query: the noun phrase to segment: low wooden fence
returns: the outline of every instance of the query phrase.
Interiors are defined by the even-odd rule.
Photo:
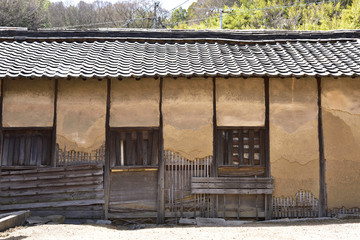
[[[81,165],[79,166],[73,166],[49,168],[42,168],[38,167],[29,169],[9,168],[1,168],[0,185],[0,213],[2,212],[25,209],[30,209],[33,214],[40,215],[46,215],[61,214],[68,218],[101,218],[103,215],[104,193],[103,184],[103,165]]]
[[[272,214],[273,219],[286,218],[311,218],[318,217],[318,210],[319,202],[311,192],[299,191],[295,196],[295,198],[291,197],[273,197],[273,216]]]
[[[205,217],[209,217],[210,213],[209,200],[209,194],[191,194],[191,177],[210,177],[212,157],[210,156],[206,158],[193,160],[195,161],[186,159],[179,154],[169,151],[165,151],[165,202],[166,216],[171,218],[186,217],[194,217],[198,216]]]

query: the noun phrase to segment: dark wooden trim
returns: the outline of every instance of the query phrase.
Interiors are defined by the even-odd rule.
[[[57,107],[58,89],[58,79],[55,79],[54,94],[54,108],[53,123],[52,136],[52,140],[51,145],[52,143],[51,156],[51,161],[50,165],[53,167],[56,167],[56,163],[57,147],[56,139],[57,123]]]
[[[110,145],[110,129],[109,125],[110,117],[110,106],[111,102],[110,101],[111,79],[107,79],[107,90],[106,111],[106,115],[105,128],[106,132],[105,147],[105,155],[104,176],[104,196],[105,200],[104,205],[104,219],[108,219],[109,204],[110,196],[110,153],[109,149]]]
[[[212,159],[210,175],[212,177],[216,177],[218,176],[217,161],[218,163],[217,154],[217,149],[219,149],[217,142],[218,137],[217,136],[217,124],[216,103],[216,79],[214,76],[212,80],[213,88],[213,159]],[[212,217],[217,217],[218,202],[216,201],[216,197],[212,194],[210,197],[211,206],[210,215]]]
[[[3,127],[2,129],[5,131],[40,131],[53,130],[53,127]]]
[[[158,188],[157,207],[157,224],[164,224],[165,222],[165,190],[164,192],[165,184],[165,170],[164,151],[163,130],[163,120],[162,107],[163,79],[161,76],[160,81],[160,95],[159,108],[159,112],[160,116],[159,117],[160,131],[159,138],[160,142],[159,155],[159,159],[158,184]]]
[[[265,169],[266,167],[265,171],[266,177],[271,177],[270,158],[270,132],[269,125],[270,105],[269,100],[270,102],[269,95],[269,78],[267,77],[264,78],[265,88]]]
[[[216,129],[219,130],[227,130],[240,129],[253,130],[257,130],[266,129],[266,126],[216,126]]]
[[[110,129],[110,131],[126,132],[129,131],[143,131],[154,130],[158,130],[161,128],[159,127],[109,127]]]
[[[269,85],[270,81],[269,77],[264,77],[265,95],[265,177],[270,178],[271,176],[270,155],[270,118],[269,120],[270,114],[270,100]],[[266,200],[265,219],[268,220],[272,219],[273,206],[272,199],[272,194],[265,196]]]
[[[4,80],[2,77],[1,81],[0,92],[1,90],[0,103],[0,166],[2,166],[3,148],[3,103],[4,85]]]
[[[327,206],[327,199],[326,182],[325,167],[326,162],[324,154],[324,144],[323,133],[322,116],[322,112],[321,91],[322,93],[321,84],[321,78],[317,77],[318,102],[318,130],[319,152],[319,182],[320,186],[319,197],[319,217],[324,217],[326,216]]]
[[[216,79],[215,76],[212,80],[213,86],[213,158],[210,175],[212,177],[217,177],[217,164],[218,160],[216,156],[216,150],[217,146],[216,142],[217,130],[217,123],[216,104]]]

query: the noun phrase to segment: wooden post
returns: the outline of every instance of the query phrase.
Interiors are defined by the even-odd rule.
[[[3,103],[4,85],[4,80],[2,77],[1,81],[1,85],[0,89],[1,93],[0,100],[0,167],[2,166],[3,162],[2,157],[3,159],[3,137],[4,139],[3,132]]]
[[[322,120],[321,91],[322,93],[321,86],[321,78],[317,77],[318,102],[318,129],[319,151],[319,180],[320,184],[319,199],[319,217],[324,217],[326,216],[327,208],[327,200],[326,187],[325,178],[326,180],[325,173],[326,163],[324,153],[324,146],[323,133]]]
[[[165,182],[165,167],[164,154],[163,133],[163,128],[162,107],[162,100],[163,82],[163,78],[160,78],[160,100],[159,104],[160,122],[160,130],[159,139],[160,143],[159,156],[159,161],[158,182],[158,189],[157,210],[157,224],[164,224],[165,222],[165,194],[164,190]]]
[[[265,77],[264,79],[265,91],[265,175],[268,179],[269,178],[271,177],[270,158],[270,137],[269,118],[269,109],[270,105],[269,100],[270,102],[269,91],[269,77]],[[273,198],[272,194],[268,194],[270,195],[265,195],[266,200],[265,219],[268,220],[272,219],[273,205],[273,201],[272,203]]]
[[[106,111],[106,115],[105,128],[106,132],[105,147],[105,155],[104,176],[104,195],[105,199],[104,208],[104,219],[108,219],[109,206],[110,192],[110,148],[109,150],[110,144],[110,130],[109,126],[110,114],[110,96],[111,84],[111,80],[109,77],[107,80],[107,90]]]
[[[217,162],[218,160],[216,156],[216,147],[217,149],[215,138],[216,140],[217,133],[216,128],[217,124],[216,107],[216,79],[215,76],[212,80],[213,86],[213,157],[211,165],[210,177],[217,177]],[[213,217],[217,217],[217,210],[218,208],[216,199],[214,194],[213,194],[210,196],[211,206],[210,216]]]
[[[57,157],[57,145],[56,140],[57,122],[57,106],[58,88],[58,79],[55,79],[54,94],[54,105],[53,109],[54,109],[53,121],[52,138],[51,145],[52,143],[51,155],[51,159],[50,163],[51,167],[56,167],[57,161],[56,163]]]

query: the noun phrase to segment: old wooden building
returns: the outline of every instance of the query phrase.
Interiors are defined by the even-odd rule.
[[[0,107],[0,171],[0,212],[29,208],[36,215],[62,214],[69,218],[152,218],[162,223],[184,217],[256,218],[307,217],[330,216],[340,210],[357,214],[360,199],[360,31],[307,32],[287,31],[172,31],[168,30],[88,31],[9,31],[0,31],[0,76],[1,84]]]

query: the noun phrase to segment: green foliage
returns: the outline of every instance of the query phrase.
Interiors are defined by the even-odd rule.
[[[200,4],[195,3],[188,9],[186,18],[180,26],[175,24],[175,28],[198,29],[219,29],[220,24],[219,15],[220,8],[223,10],[223,29],[273,29],[296,30],[322,30],[345,29],[352,29],[360,27],[360,0],[322,0],[324,1],[315,0],[238,0],[230,7],[224,4],[216,9],[218,11],[213,11],[202,20],[195,20],[200,17],[197,13]],[[206,5],[207,1],[201,1],[202,5]],[[187,20],[187,24],[183,24]]]
[[[49,26],[48,14],[49,0],[0,0],[0,26],[17,27],[27,27],[30,29],[34,29]]]

